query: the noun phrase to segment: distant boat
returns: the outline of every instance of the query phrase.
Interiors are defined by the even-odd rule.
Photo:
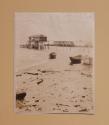
[[[88,56],[84,56],[86,57],[83,57],[82,62],[82,64],[87,65],[92,65],[93,63],[93,58]]]
[[[89,55],[84,56],[80,55],[76,55],[78,56],[70,57],[69,56],[71,63],[70,62],[71,65],[76,64],[80,64],[81,63],[85,65],[92,65],[93,63],[93,58],[88,56]]]
[[[71,63],[71,65],[76,64],[80,64],[82,59],[82,56],[80,55],[76,55],[78,56],[70,57],[69,57],[71,61],[70,65]]]
[[[55,52],[51,52],[49,55],[49,59],[56,59],[56,53]]]

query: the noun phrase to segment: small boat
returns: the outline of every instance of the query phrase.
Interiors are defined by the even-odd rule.
[[[92,65],[93,63],[93,58],[88,56],[84,56],[86,57],[83,57],[82,63],[85,65]]]
[[[56,59],[56,53],[55,52],[51,52],[49,55],[49,59]]]
[[[16,100],[18,100],[23,101],[26,95],[26,92],[22,92],[20,93],[16,93]]]
[[[70,65],[76,64],[80,64],[82,59],[82,56],[80,55],[76,55],[78,56],[70,57],[69,57],[71,61]]]

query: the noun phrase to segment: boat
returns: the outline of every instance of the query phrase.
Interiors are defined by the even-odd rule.
[[[76,55],[78,56],[70,57],[69,57],[71,62],[70,65],[76,64],[80,64],[82,59],[82,56],[80,55]]]
[[[86,57],[83,57],[82,62],[82,64],[87,65],[92,65],[93,63],[93,58],[88,56],[84,56]]]
[[[55,52],[51,52],[49,55],[49,59],[56,59],[56,53]]]

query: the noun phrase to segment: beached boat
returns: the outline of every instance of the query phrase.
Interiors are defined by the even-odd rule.
[[[56,59],[56,53],[55,52],[51,52],[49,55],[49,59]]]
[[[82,62],[82,64],[87,65],[92,65],[93,63],[93,58],[88,56],[84,56],[86,57],[83,57]]]
[[[82,59],[82,56],[80,55],[76,55],[78,56],[70,57],[69,56],[71,63],[70,62],[71,65],[76,64],[80,64]]]

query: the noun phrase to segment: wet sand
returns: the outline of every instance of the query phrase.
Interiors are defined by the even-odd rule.
[[[64,53],[62,51],[60,55],[57,50],[56,52],[57,54],[57,58],[55,59],[49,60],[48,55],[50,51],[46,51],[45,54],[43,54],[39,57],[43,59],[42,63],[37,64],[39,65],[34,65],[30,66],[30,65],[23,69],[17,70],[15,78],[16,93],[22,92],[26,92],[25,100],[21,101],[17,100],[16,103],[16,112],[21,113],[34,113],[38,114],[43,113],[84,113],[93,114],[94,110],[93,93],[93,76],[92,72],[93,66],[88,65],[78,64],[70,65],[69,54]],[[38,52],[38,56],[40,53],[44,53],[42,52]]]

